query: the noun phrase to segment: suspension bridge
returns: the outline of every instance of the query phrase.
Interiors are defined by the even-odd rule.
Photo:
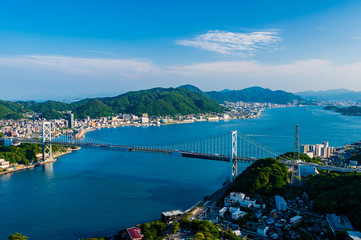
[[[261,159],[272,157],[278,159],[290,167],[299,168],[299,162],[294,161],[263,145],[242,134],[237,131],[199,140],[190,141],[185,143],[168,145],[150,146],[138,146],[124,145],[104,142],[88,138],[77,139],[72,135],[64,135],[54,138],[52,136],[52,123],[48,122],[43,122],[42,131],[42,139],[26,138],[0,138],[6,145],[10,145],[18,143],[36,143],[42,145],[43,161],[53,160],[52,145],[73,146],[84,148],[88,148],[128,152],[142,152],[164,154],[181,157],[205,159],[219,161],[230,162],[230,180],[233,181],[238,175],[238,162],[246,162],[251,163]],[[353,169],[317,165],[322,169],[347,172]],[[318,168],[315,164],[302,163],[308,165]]]

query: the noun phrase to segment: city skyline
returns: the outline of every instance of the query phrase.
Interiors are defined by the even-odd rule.
[[[44,1],[27,2],[18,1],[3,3],[0,16],[0,67],[1,81],[4,91],[1,98],[5,100],[53,99],[104,96],[112,96],[129,91],[158,87],[175,87],[185,84],[192,84],[205,91],[229,89],[241,89],[253,86],[296,92],[310,90],[323,90],[343,88],[360,91],[361,85],[358,78],[361,74],[361,61],[357,53],[361,50],[361,17],[358,13],[361,5],[358,1],[303,1],[301,5],[287,1],[259,1],[255,2],[235,1],[218,2],[214,1],[150,2],[145,1],[127,2],[110,1],[106,2],[86,1],[52,3]]]

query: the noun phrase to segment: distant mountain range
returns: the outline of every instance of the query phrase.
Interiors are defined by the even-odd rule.
[[[330,101],[361,101],[361,92],[359,91],[354,91],[346,89],[332,89],[334,90],[320,91],[307,91],[295,93],[305,99],[309,100]]]
[[[268,102],[280,104],[284,104],[293,103],[294,101],[301,102],[305,102],[301,97],[291,93],[279,90],[274,91],[260,87],[252,87],[241,90],[230,90],[226,89],[222,91],[216,92],[217,91],[206,92],[210,97],[220,103],[223,103],[224,101],[233,102],[237,102],[241,101],[246,102]]]
[[[267,102],[283,104],[291,103],[295,101],[301,102],[305,101],[300,97],[284,91],[275,91],[258,87],[253,87],[240,90],[229,90],[205,92],[192,85],[184,85],[177,88],[156,88],[138,91],[133,91],[113,97],[97,98],[89,98],[71,103],[67,103],[56,101],[47,101],[38,103],[33,101],[22,101],[16,102],[0,101],[0,118],[16,119],[21,118],[23,113],[30,111],[41,113],[40,117],[50,119],[61,118],[65,116],[65,112],[70,111],[74,113],[76,118],[83,119],[88,116],[92,118],[110,116],[120,113],[127,113],[140,116],[143,113],[147,113],[152,116],[164,116],[169,115],[174,116],[178,114],[185,115],[189,114],[214,113],[224,112],[225,108],[218,104],[226,101],[233,102],[245,101],[243,102]]]

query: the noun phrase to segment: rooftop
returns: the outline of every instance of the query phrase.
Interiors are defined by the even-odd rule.
[[[361,240],[361,232],[357,231],[347,231],[347,234],[351,239],[356,240]]]
[[[132,227],[134,228],[128,228],[127,231],[131,238],[132,239],[141,239],[142,237],[140,233],[140,229],[136,227]]]
[[[354,230],[354,228],[349,220],[346,216],[342,215],[337,215],[334,213],[332,214],[326,214],[326,218],[333,232],[336,232],[346,230]]]
[[[175,210],[173,211],[162,212],[163,215],[166,216],[170,216],[177,215],[185,213],[179,210]]]

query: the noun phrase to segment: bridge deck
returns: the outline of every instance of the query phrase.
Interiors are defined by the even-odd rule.
[[[167,154],[182,157],[203,159],[219,161],[230,162],[230,156],[228,155],[201,153],[190,151],[182,151],[165,149],[146,147],[142,147],[122,145],[113,144],[91,143],[79,141],[73,141],[67,142],[57,141],[51,140],[53,141],[46,141],[45,144],[59,145],[72,146],[76,146],[86,148],[92,148],[112,150],[116,151],[133,152],[146,152],[150,153]],[[301,162],[302,165],[312,166],[318,169],[333,171],[346,172],[352,172],[356,171],[360,172],[360,170],[333,166],[328,166]],[[38,139],[18,138],[11,138],[13,143],[34,143],[43,144],[42,140]],[[235,157],[235,160],[242,162],[246,162],[251,163],[259,160],[254,158],[240,157]],[[292,161],[286,160],[281,161],[289,166],[294,166],[299,164]],[[0,141],[3,141],[9,138],[0,138]]]

